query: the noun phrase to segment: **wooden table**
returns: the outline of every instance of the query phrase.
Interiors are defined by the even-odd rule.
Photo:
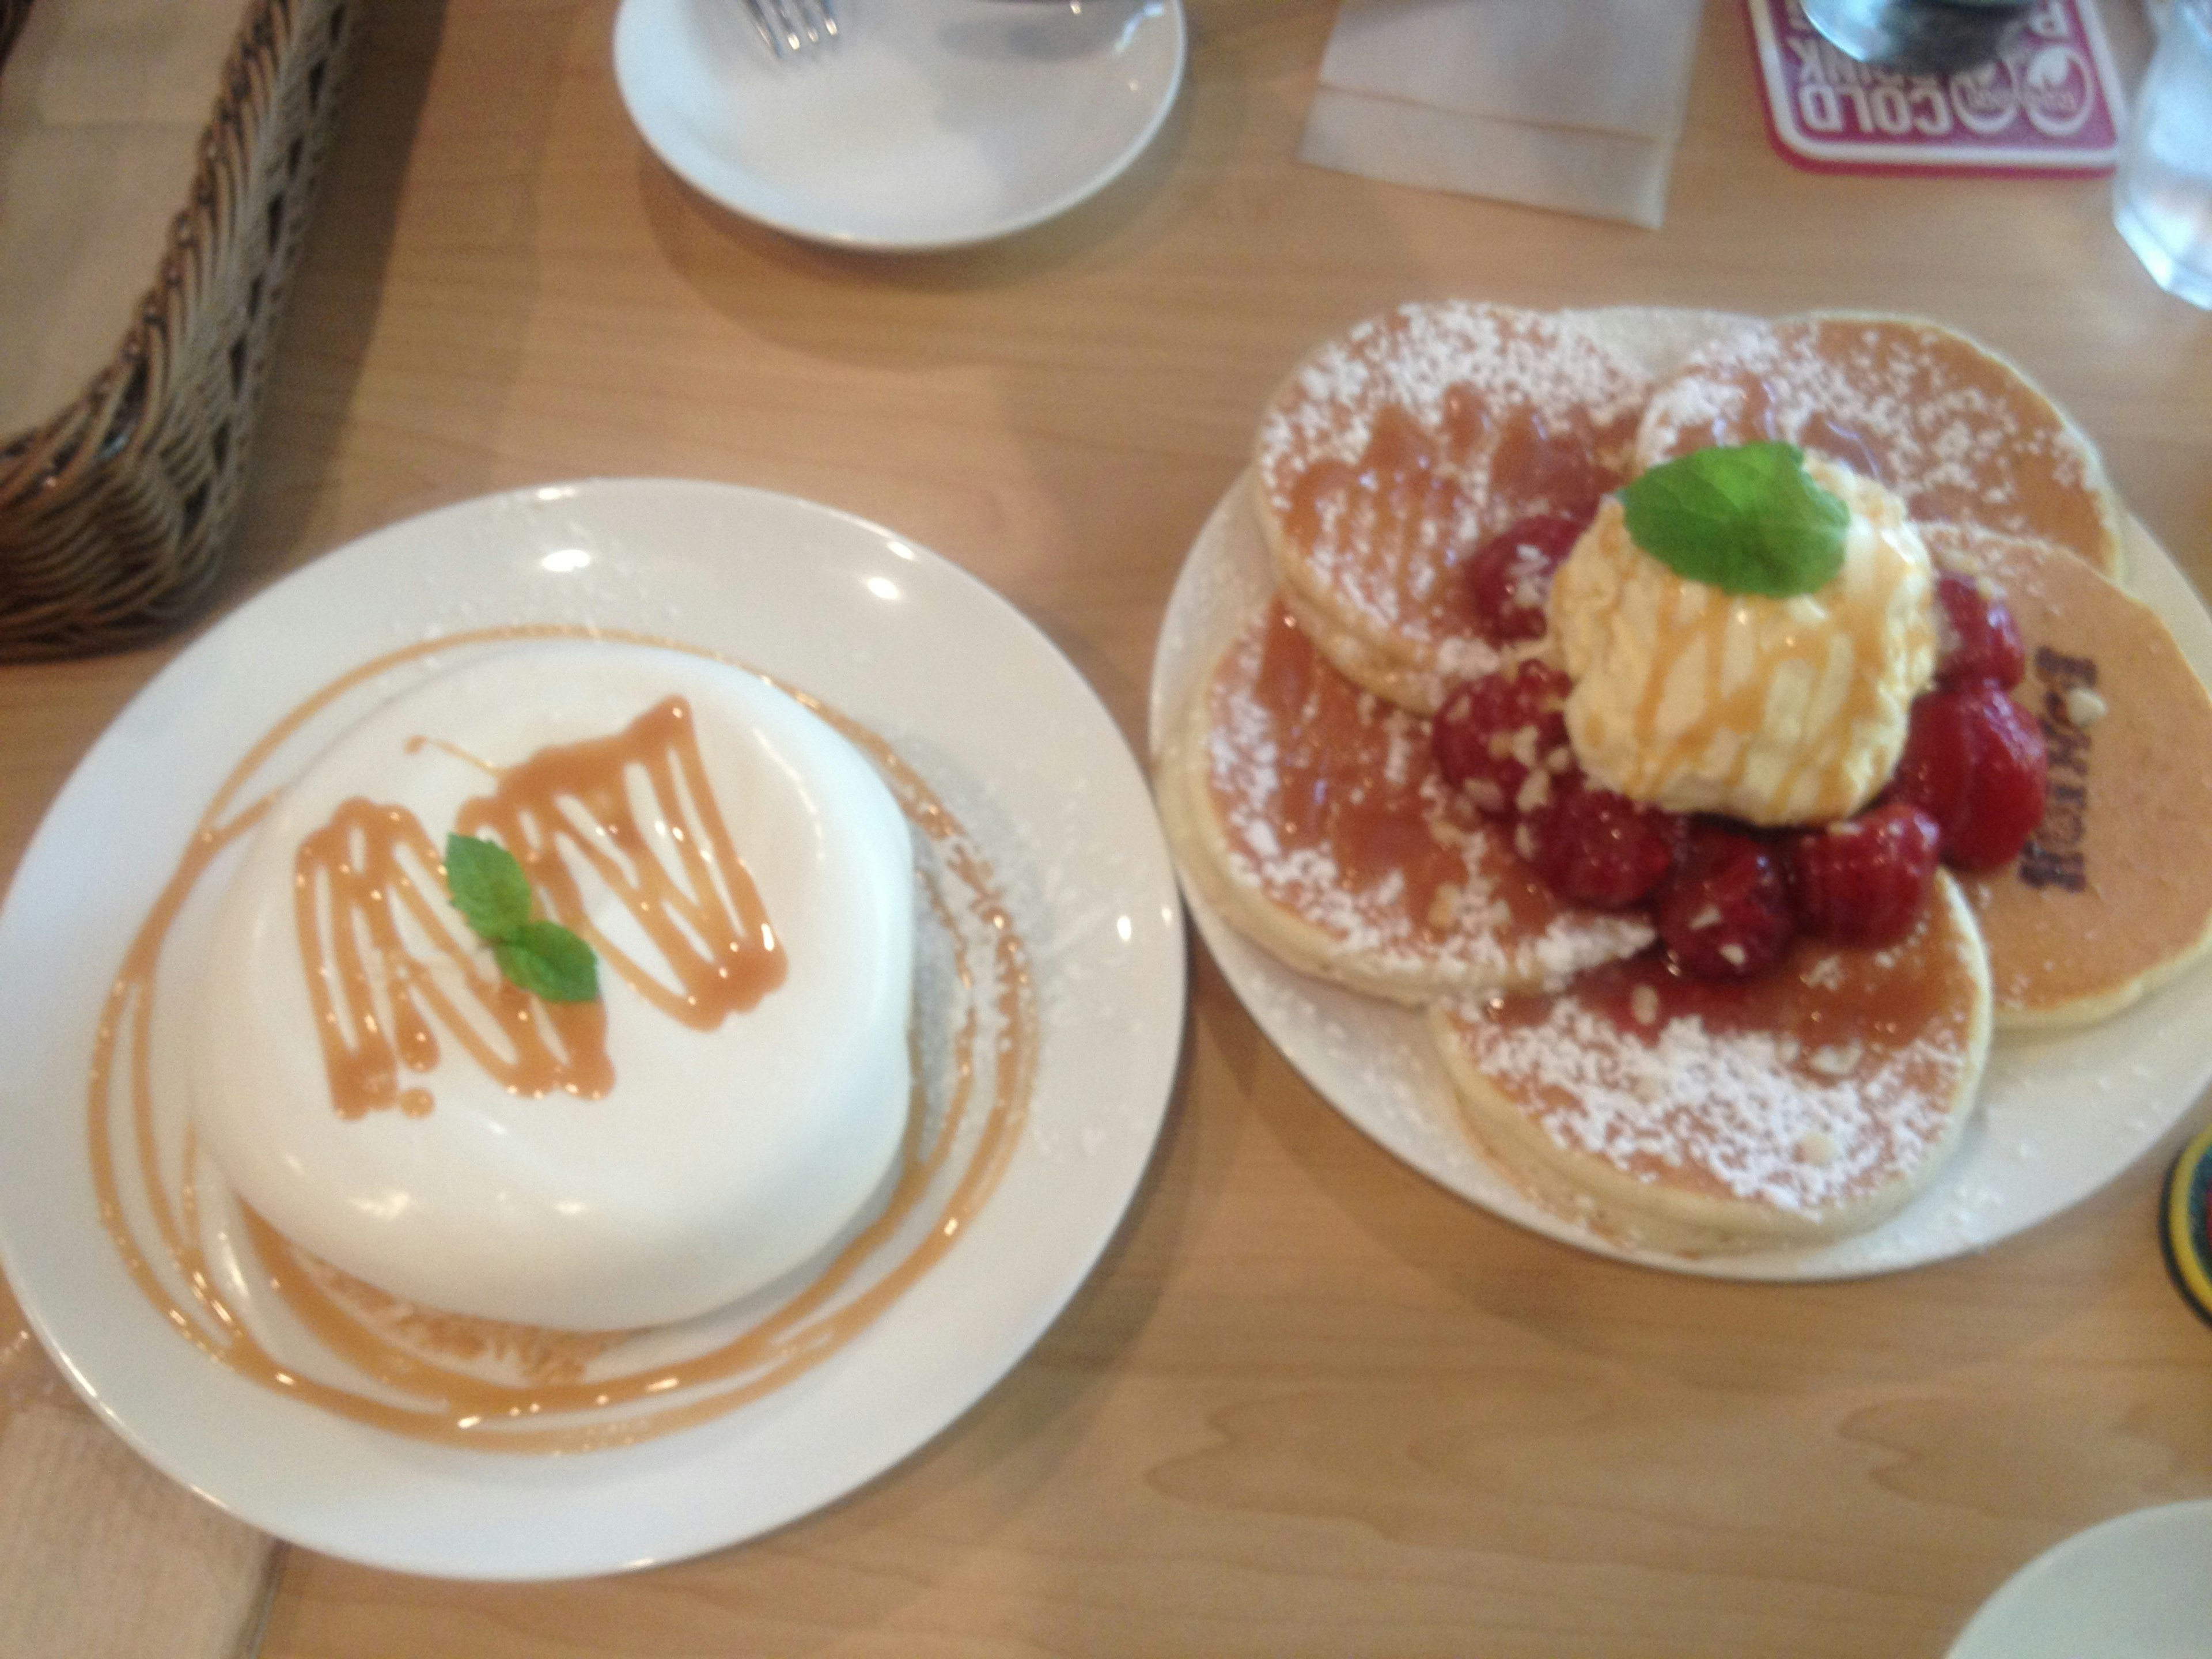
[[[826,1512],[751,1546],[629,1578],[523,1589],[409,1580],[292,1553],[263,1648],[284,1658],[780,1654],[1934,1655],[2003,1577],[2060,1536],[2130,1507],[2212,1493],[2212,1338],[2167,1287],[2149,1225],[2159,1170],[2147,1164],[2074,1212],[1984,1255],[1879,1281],[1784,1289],[1684,1279],[1599,1261],[1492,1219],[1397,1165],[1312,1094],[1260,1036],[1200,948],[1182,1078],[1153,1170],[1102,1268],[1015,1374],[908,1463]],[[802,247],[729,217],[672,179],[626,122],[609,70],[612,0],[421,0],[363,10],[363,62],[278,359],[243,544],[218,609],[343,541],[404,515],[492,489],[587,474],[698,475],[802,494],[897,526],[993,583],[1052,635],[1139,744],[1153,633],[1184,550],[1241,463],[1259,402],[1306,347],[1352,319],[1407,297],[1462,294],[1547,306],[1643,301],[1775,313],[1819,304],[1930,313],[1982,335],[2027,365],[2102,444],[2127,499],[2202,586],[2212,585],[2212,319],[2157,292],[2112,231],[2101,183],[1860,180],[1793,172],[1767,146],[1740,6],[1709,5],[1666,228],[1659,233],[1364,183],[1291,160],[1334,7],[1326,0],[1193,0],[1190,82],[1158,143],[1127,179],[1060,223],[975,253],[885,262]],[[167,657],[167,651],[0,674],[0,873],[12,870],[40,811],[102,725]],[[2124,60],[2143,58],[2134,5],[2112,0]]]

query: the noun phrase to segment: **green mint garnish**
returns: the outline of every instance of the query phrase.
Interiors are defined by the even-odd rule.
[[[546,1000],[562,1003],[595,1000],[599,995],[595,956],[590,946],[573,931],[550,921],[526,921],[507,939],[495,944],[494,955],[499,967],[508,981]]]
[[[502,975],[513,984],[550,1002],[585,1002],[599,998],[595,954],[584,939],[552,921],[531,921],[532,896],[527,876],[513,855],[495,842],[457,834],[448,835],[445,852],[447,880],[452,900],[473,932],[494,947],[494,957]]]
[[[1817,591],[1841,569],[1850,511],[1844,501],[1816,483],[1804,469],[1802,451],[1792,444],[1772,441],[1699,450],[1643,473],[1620,492],[1629,532],[1638,545],[1681,575],[1735,593],[1784,598]]]
[[[532,908],[532,890],[526,872],[511,854],[495,842],[454,834],[447,837],[445,852],[447,884],[453,902],[473,932],[489,942],[502,939],[528,921]]]

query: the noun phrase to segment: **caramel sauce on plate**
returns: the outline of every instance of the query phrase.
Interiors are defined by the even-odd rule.
[[[868,1327],[946,1253],[987,1201],[1019,1142],[1037,1063],[1037,1016],[1027,947],[981,849],[942,801],[882,738],[815,699],[790,691],[875,763],[928,852],[921,873],[927,913],[950,944],[950,1022],[941,1099],[932,1097],[917,1032],[915,1091],[890,1193],[880,1212],[787,1300],[744,1330],[715,1332],[710,1316],[692,1350],[669,1363],[623,1364],[632,1333],[550,1333],[411,1307],[313,1261],[248,1211],[234,1244],[251,1294],[237,1306],[208,1248],[222,1217],[203,1213],[198,1149],[180,1103],[157,1098],[153,1081],[156,978],[171,928],[216,859],[266,817],[274,792],[239,804],[248,784],[283,744],[343,696],[410,663],[460,648],[527,639],[602,638],[726,658],[641,633],[543,624],[471,631],[412,646],[362,664],[303,702],[253,745],[218,791],[118,969],[103,1009],[87,1087],[89,1165],[103,1224],[130,1274],[156,1313],[205,1355],[255,1383],[353,1420],[421,1440],[489,1450],[544,1453],[629,1444],[717,1418],[824,1362]],[[502,776],[481,818],[541,853],[554,841],[550,802],[591,791],[617,750],[553,750]],[[696,1018],[765,994],[773,941],[757,915],[732,902],[738,925],[715,945],[712,930],[665,994]],[[666,704],[611,744],[637,743],[657,781],[690,786]],[[648,880],[635,890],[663,915],[681,914],[706,891],[690,869],[687,898]],[[272,1334],[255,1299],[266,1291],[308,1334]],[[720,983],[733,949],[753,975],[740,993]],[[437,863],[403,835],[425,890]],[[716,862],[727,839],[701,815]],[[485,1361],[503,1361],[512,1378],[482,1375]],[[702,782],[690,795],[695,812],[708,799]],[[567,900],[548,882],[556,913]]]

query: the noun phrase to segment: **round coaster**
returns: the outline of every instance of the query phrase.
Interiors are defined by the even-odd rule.
[[[2212,1200],[2212,1128],[2208,1128],[2188,1143],[2175,1160],[2166,1180],[2160,1229],[2162,1252],[2175,1284],[2199,1316],[2212,1324],[2212,1231],[2208,1231],[2208,1203]]]

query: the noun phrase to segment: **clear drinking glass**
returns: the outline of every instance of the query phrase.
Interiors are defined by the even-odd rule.
[[[2212,308],[2212,0],[2175,0],[2148,73],[2138,94],[2114,184],[2114,218],[2119,232],[2160,286],[2199,307]]]

